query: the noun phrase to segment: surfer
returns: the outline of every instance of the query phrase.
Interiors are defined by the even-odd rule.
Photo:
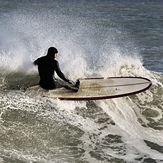
[[[35,60],[33,63],[38,66],[38,70],[40,78],[40,79],[39,83],[41,87],[48,90],[57,88],[53,77],[55,72],[56,72],[59,77],[63,80],[67,82],[72,85],[74,85],[73,81],[72,81],[65,77],[65,76],[60,69],[59,64],[59,62],[54,58],[56,58],[58,54],[58,50],[54,47],[50,47],[46,56],[41,57]]]

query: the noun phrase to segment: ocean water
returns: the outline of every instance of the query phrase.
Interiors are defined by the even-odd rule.
[[[79,1],[71,0],[66,1],[62,0],[55,1],[51,0],[0,0],[0,163],[139,163],[163,163],[163,47],[163,0],[99,0],[89,1],[83,0]],[[67,77],[74,81],[78,78],[88,77],[131,76],[138,76],[145,77],[151,80],[153,84],[151,88],[144,92],[133,96],[107,100],[83,102],[61,101],[54,99],[40,96],[38,92],[23,91],[30,85],[35,84],[39,81],[37,70],[32,63],[36,58],[47,54],[47,49],[51,46],[55,46],[59,51],[58,61],[62,70]]]

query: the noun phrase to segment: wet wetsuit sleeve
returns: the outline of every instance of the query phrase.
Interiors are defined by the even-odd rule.
[[[56,69],[55,67],[55,69],[58,76],[63,80],[69,83],[70,83],[69,78],[68,80],[62,72],[61,72],[58,61],[55,60]]]
[[[34,65],[38,65],[38,61],[39,62],[37,58],[33,63]]]

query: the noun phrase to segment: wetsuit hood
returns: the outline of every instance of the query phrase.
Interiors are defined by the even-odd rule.
[[[54,58],[54,54],[59,52],[58,51],[55,47],[50,47],[48,50],[47,56],[51,58]]]

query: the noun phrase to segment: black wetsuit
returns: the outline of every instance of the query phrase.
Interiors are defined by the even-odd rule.
[[[54,79],[53,79],[55,71],[59,77],[63,80],[69,83],[71,83],[71,81],[69,81],[61,71],[59,65],[58,61],[53,58],[55,57],[49,56],[48,55],[46,56],[41,57],[34,61],[34,64],[37,65],[38,65],[38,69],[40,78],[40,82],[39,83],[42,88],[47,89],[52,89],[56,88]]]

